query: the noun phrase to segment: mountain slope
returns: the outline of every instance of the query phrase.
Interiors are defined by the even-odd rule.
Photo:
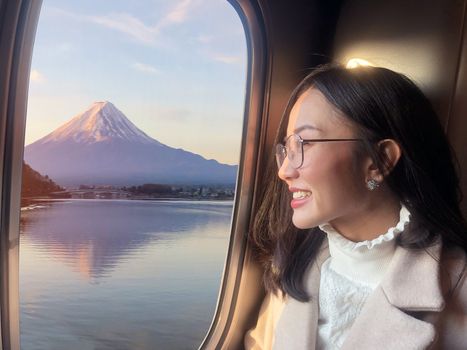
[[[22,179],[22,198],[48,195],[53,192],[63,191],[63,189],[59,186],[52,180],[46,175],[44,176],[39,173],[33,169],[27,164],[23,162]]]
[[[95,102],[91,107],[51,133],[25,147],[25,160],[40,172],[46,173],[61,185],[74,186],[81,184],[106,184],[121,185],[138,184],[150,182],[167,183],[234,183],[237,170],[236,166],[222,164],[214,160],[208,160],[197,154],[165,145],[150,137],[138,128],[120,111],[111,102]]]
[[[90,108],[83,113],[79,114],[63,125],[51,133],[34,143],[35,144],[44,144],[52,142],[68,142],[72,140],[77,143],[82,144],[89,144],[114,140],[117,139],[142,143],[159,143],[147,135],[139,129],[119,110],[111,103],[107,101],[99,101],[92,104]]]

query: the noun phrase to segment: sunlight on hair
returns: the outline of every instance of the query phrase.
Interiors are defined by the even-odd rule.
[[[363,66],[374,66],[373,64],[368,61],[364,59],[358,58],[353,58],[349,59],[346,65],[347,70],[348,69],[351,69]]]

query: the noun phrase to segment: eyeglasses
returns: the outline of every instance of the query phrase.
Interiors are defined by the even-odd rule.
[[[285,144],[277,144],[275,153],[277,162],[278,168],[281,168],[287,157],[292,167],[296,169],[300,168],[303,164],[304,157],[303,146],[305,144],[324,142],[332,142],[355,141],[364,141],[361,139],[355,139],[351,138],[345,139],[302,139],[298,134],[293,134],[286,138]]]

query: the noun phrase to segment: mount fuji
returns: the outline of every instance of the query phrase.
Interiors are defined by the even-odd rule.
[[[197,154],[165,145],[152,138],[138,128],[119,110],[109,101],[100,101],[92,104],[90,108],[83,113],[79,114],[53,132],[25,147],[24,159],[31,166],[42,174],[46,174],[61,186],[75,186],[80,184],[109,185],[130,185],[146,183],[191,184],[235,184],[237,166],[222,164],[214,160],[208,160]]]

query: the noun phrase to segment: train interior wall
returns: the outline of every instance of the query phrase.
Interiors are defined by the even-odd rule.
[[[334,58],[343,63],[354,57],[362,58],[377,66],[383,66],[404,73],[416,82],[429,98],[438,114],[459,162],[461,179],[461,190],[467,196],[467,98],[467,41],[465,19],[465,1],[448,1],[438,0],[429,2],[420,0],[406,1],[398,0],[389,2],[385,1],[374,1],[356,0],[347,2],[343,5],[334,43]],[[464,216],[467,217],[467,200],[463,200],[461,206]]]

